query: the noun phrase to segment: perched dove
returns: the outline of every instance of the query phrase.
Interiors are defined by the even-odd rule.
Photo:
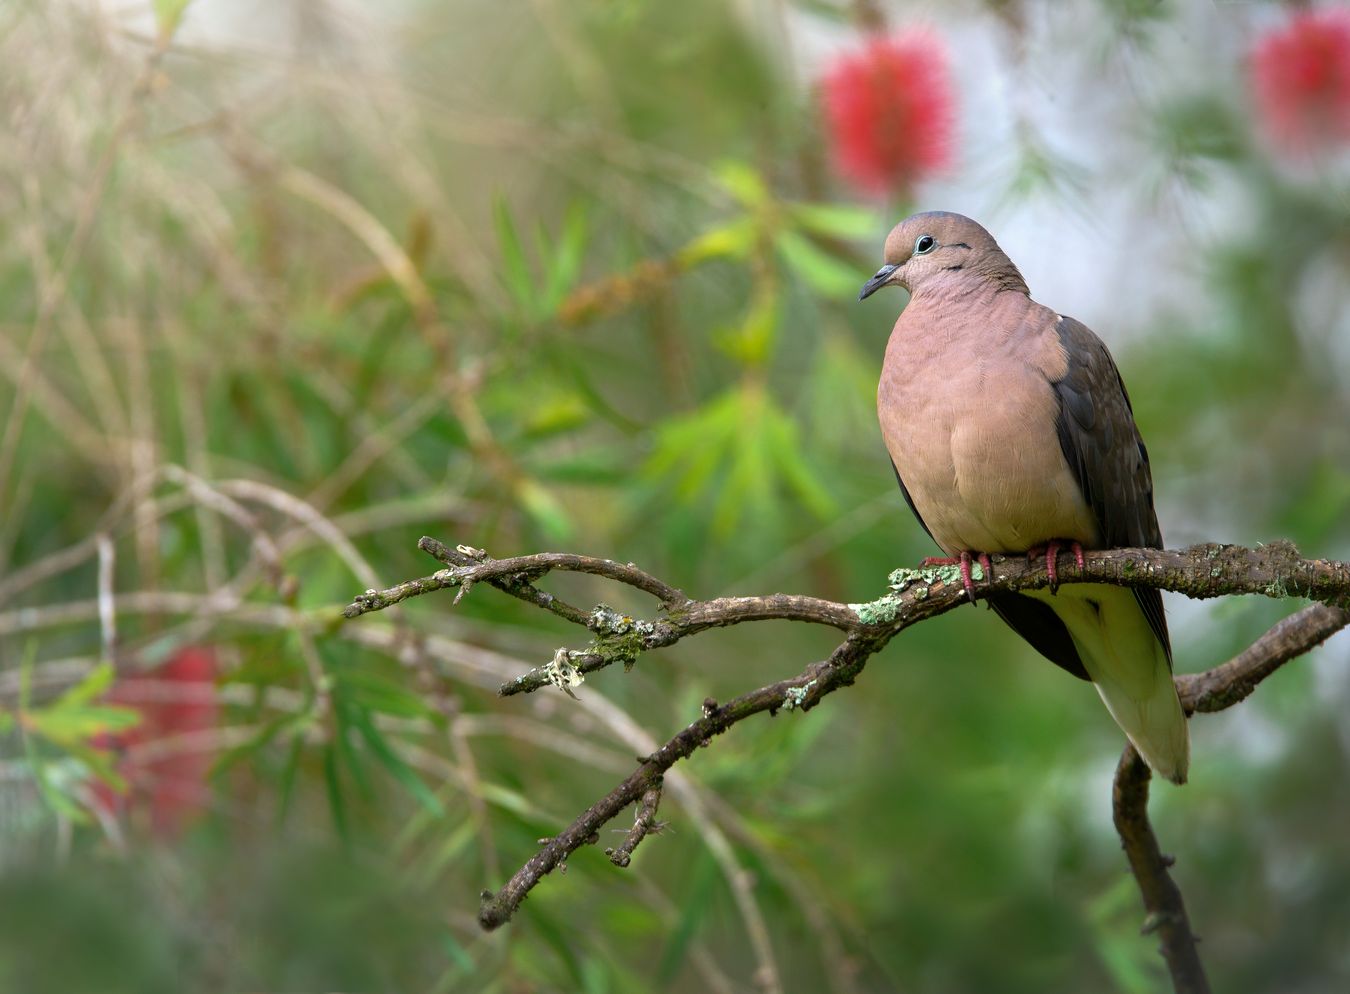
[[[1154,771],[1179,784],[1186,780],[1189,748],[1187,725],[1172,679],[1170,644],[1159,590],[1076,583],[1055,590],[1058,551],[1069,547],[1081,561],[1082,548],[1161,547],[1147,452],[1136,427],[1125,386],[1105,345],[1087,326],[1032,301],[1022,275],[983,227],[958,213],[933,212],[914,215],[896,226],[885,241],[885,265],[861,288],[860,300],[886,285],[900,285],[912,294],[888,342],[878,393],[879,421],[904,498],[925,529],[961,573],[972,600],[971,557],[988,569],[988,553],[1045,553],[1051,590],[987,596],[993,609],[1040,653],[1078,677],[1092,681],[1116,721]]]

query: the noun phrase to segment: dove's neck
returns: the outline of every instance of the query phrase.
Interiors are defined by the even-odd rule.
[[[1016,294],[1025,297],[1029,296],[1029,289],[1018,269],[1007,257],[999,253],[968,264],[929,275],[913,292],[914,299],[955,299],[988,298],[995,295]]]
[[[905,365],[944,355],[977,356],[1015,347],[1015,340],[1024,335],[1028,326],[1036,323],[1044,309],[1030,299],[1025,290],[1005,290],[994,282],[968,274],[950,274],[961,279],[934,276],[913,293],[896,326],[889,348],[897,349],[895,358]]]

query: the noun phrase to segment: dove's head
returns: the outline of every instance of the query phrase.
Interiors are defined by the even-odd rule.
[[[859,300],[864,299],[884,286],[899,285],[916,295],[926,287],[975,280],[989,281],[999,288],[1027,293],[1027,287],[1016,267],[982,226],[970,218],[950,212],[935,211],[916,214],[899,223],[886,238],[883,267],[860,289]]]

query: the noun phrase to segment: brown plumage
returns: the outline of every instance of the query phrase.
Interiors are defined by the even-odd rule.
[[[879,420],[903,495],[922,525],[947,555],[1026,552],[1055,540],[1080,543],[1083,548],[1161,547],[1147,455],[1123,383],[1106,346],[1087,327],[1031,300],[1024,278],[986,230],[961,214],[934,212],[914,215],[897,225],[886,240],[884,266],[863,288],[860,299],[892,283],[912,294],[888,342],[878,395]],[[1057,592],[993,595],[990,606],[1037,650],[1075,675],[1092,680],[1118,723],[1154,769],[1178,784],[1186,779],[1189,745],[1185,719],[1172,682],[1170,645],[1159,591],[1073,583]]]

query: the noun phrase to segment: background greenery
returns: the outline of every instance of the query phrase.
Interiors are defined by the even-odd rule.
[[[1114,1],[854,5],[815,0],[406,4],[385,10],[322,0],[266,4],[122,5],[14,0],[0,8],[0,412],[0,721],[0,988],[17,991],[952,991],[1161,990],[1164,976],[1110,823],[1109,789],[1120,736],[1090,689],[1037,658],[986,612],[958,611],[908,633],[821,709],[744,724],[671,775],[661,814],[671,825],[620,872],[590,849],[539,887],[510,926],[486,936],[473,923],[478,899],[699,708],[798,669],[830,648],[829,635],[772,624],[708,635],[587,681],[576,704],[555,693],[499,701],[493,689],[577,635],[488,589],[338,625],[333,611],[362,589],[432,571],[414,544],[421,533],[507,555],[558,548],[634,561],[695,595],[789,590],[856,602],[877,595],[889,570],[932,552],[895,491],[872,412],[879,361],[901,295],[854,303],[894,219],[921,207],[976,213],[1021,263],[1038,298],[1088,320],[1115,348],[1151,450],[1163,529],[1171,542],[1294,539],[1308,554],[1350,556],[1350,187],[1343,157],[1291,160],[1261,137],[1248,90],[1245,53],[1284,13],[1277,6]],[[1195,721],[1192,784],[1157,788],[1153,808],[1218,990],[1324,991],[1350,986],[1350,710],[1346,643],[1340,639],[1276,676],[1241,708]],[[953,55],[950,83],[960,111],[953,168],[883,203],[855,196],[833,176],[817,108],[816,79],[877,17],[898,28],[923,20]],[[218,665],[212,726],[133,745],[211,759],[209,800],[181,830],[156,831],[145,809],[110,817],[92,782],[128,770],[105,734],[130,719],[98,698],[107,680],[152,670],[190,645],[209,647]],[[1179,669],[1198,670],[1228,658],[1293,605],[1249,600],[1196,605],[1169,598]],[[652,606],[603,585],[563,577],[558,592],[648,615]],[[97,616],[100,562],[116,594],[115,645]]]

